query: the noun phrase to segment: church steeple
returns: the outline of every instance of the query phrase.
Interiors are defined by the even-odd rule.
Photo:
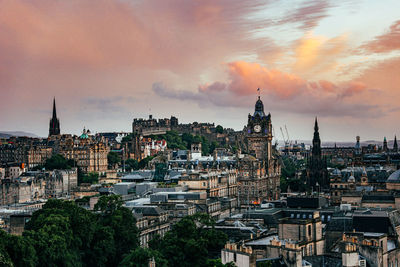
[[[308,184],[315,190],[324,189],[328,189],[329,187],[328,173],[327,171],[326,160],[322,157],[321,146],[321,141],[319,133],[319,129],[317,117],[315,117],[314,132],[312,143],[312,148],[310,160],[309,159],[307,170],[307,176]]]
[[[318,125],[317,116],[315,119],[314,132],[314,134],[312,144],[313,142],[312,152],[312,156],[319,159],[321,158],[321,142],[319,133],[319,129]]]
[[[396,134],[394,138],[393,150],[394,152],[398,152],[398,147]]]
[[[56,111],[56,107],[55,96],[53,99],[53,112],[52,119],[53,119],[57,118]]]
[[[318,124],[317,117],[315,118],[315,122],[314,129],[315,133],[317,133],[319,129]]]
[[[60,133],[60,126],[59,121],[57,117],[56,108],[55,97],[53,100],[53,110],[52,117],[50,121],[49,128],[49,136],[55,135],[59,135]]]

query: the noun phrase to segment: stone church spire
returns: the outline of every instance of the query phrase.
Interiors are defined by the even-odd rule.
[[[55,98],[53,100],[53,110],[52,117],[50,121],[49,128],[49,136],[55,135],[59,135],[60,133],[60,125],[59,120],[57,117],[56,109],[56,105]]]
[[[312,144],[313,142],[312,153],[312,157],[315,158],[321,159],[321,142],[319,133],[319,129],[318,125],[317,116],[315,119],[314,132],[314,134]]]
[[[329,188],[329,184],[327,168],[326,160],[322,157],[321,146],[321,141],[319,133],[319,128],[317,118],[315,118],[314,130],[314,134],[312,142],[312,147],[311,156],[307,168],[307,180],[308,184],[314,191],[327,189]]]
[[[394,138],[393,150],[394,152],[398,152],[398,147],[396,134]]]

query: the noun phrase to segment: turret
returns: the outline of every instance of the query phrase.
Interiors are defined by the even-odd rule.
[[[383,151],[385,152],[389,151],[388,150],[387,140],[386,137],[384,137],[383,146]]]

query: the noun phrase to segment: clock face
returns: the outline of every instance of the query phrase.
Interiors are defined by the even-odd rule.
[[[261,126],[259,125],[255,125],[254,127],[254,131],[258,133],[261,132]]]

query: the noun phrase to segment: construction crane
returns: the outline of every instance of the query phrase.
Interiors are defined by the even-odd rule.
[[[282,131],[282,127],[280,127],[280,129],[284,143],[286,144],[286,142],[283,130]]]
[[[287,136],[287,140],[288,144],[291,144],[292,142],[291,143],[289,135],[287,127],[285,124],[285,128]]]

